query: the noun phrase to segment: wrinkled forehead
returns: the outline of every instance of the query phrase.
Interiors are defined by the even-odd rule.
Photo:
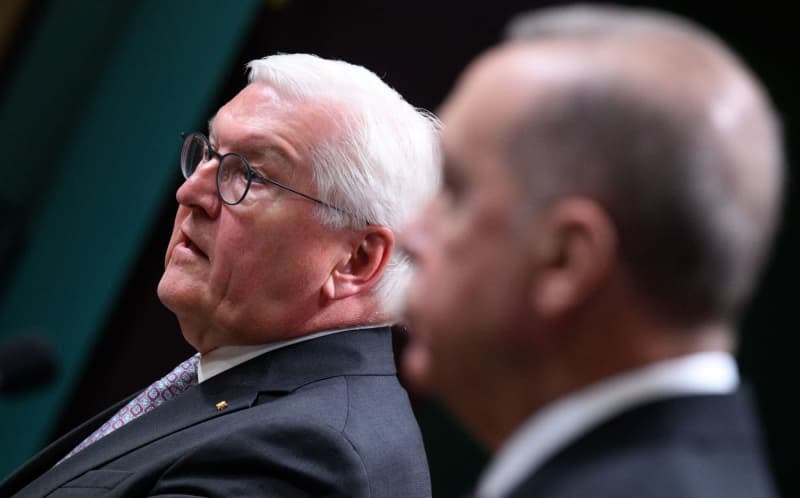
[[[305,163],[309,161],[314,150],[323,142],[330,139],[337,129],[337,114],[334,107],[323,99],[286,96],[265,82],[255,82],[248,85],[232,99],[220,108],[216,114],[209,122],[209,136],[213,144],[223,150],[229,149],[245,154],[258,154],[262,151],[278,151],[295,163]]]

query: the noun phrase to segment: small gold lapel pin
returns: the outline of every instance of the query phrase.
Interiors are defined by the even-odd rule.
[[[219,402],[215,405],[217,410],[217,411],[221,411],[227,408],[228,407],[228,403],[224,400]]]

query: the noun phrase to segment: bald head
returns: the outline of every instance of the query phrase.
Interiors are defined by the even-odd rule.
[[[546,206],[566,197],[584,196],[598,202],[608,213],[617,230],[619,259],[633,277],[632,282],[665,317],[684,323],[734,319],[752,290],[775,227],[780,198],[783,162],[779,125],[764,90],[743,64],[717,38],[693,24],[667,14],[617,7],[575,7],[550,9],[516,19],[511,25],[509,42],[487,53],[468,70],[444,110],[445,119],[467,107],[460,104],[481,99],[493,132],[482,136],[488,154],[494,154],[523,180],[531,206]]]

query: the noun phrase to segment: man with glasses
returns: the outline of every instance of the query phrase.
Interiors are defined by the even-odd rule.
[[[395,230],[436,190],[438,178],[438,126],[434,117],[411,106],[366,68],[295,53],[250,62],[250,83],[214,115],[207,134],[196,132],[183,135],[180,164],[185,180],[177,191],[178,209],[157,295],[177,317],[184,338],[199,352],[151,387],[110,409],[47,448],[0,486],[1,496],[256,496],[427,497],[431,491],[423,443],[406,393],[396,377],[390,329],[409,264],[395,246]]]
[[[408,314],[411,339],[403,360],[409,380],[437,394],[495,456],[477,488],[477,497],[550,497],[747,498],[775,496],[748,392],[740,387],[735,360],[735,324],[750,296],[777,223],[783,176],[782,143],[774,109],[761,85],[723,42],[691,22],[652,10],[582,5],[547,9],[516,19],[511,40],[480,57],[466,71],[443,107],[444,190],[407,232],[405,243],[420,269],[409,290]]]

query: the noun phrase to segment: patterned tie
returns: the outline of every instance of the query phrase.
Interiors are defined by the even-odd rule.
[[[198,353],[182,363],[164,377],[152,384],[122,408],[107,421],[66,455],[59,463],[64,461],[85,448],[138,417],[154,409],[163,403],[179,395],[197,383],[197,366],[199,359]]]

